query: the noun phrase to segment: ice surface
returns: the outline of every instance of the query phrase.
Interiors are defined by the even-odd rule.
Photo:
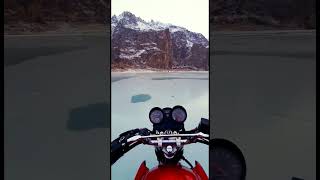
[[[152,125],[148,118],[148,114],[151,108],[156,106],[161,107],[172,107],[176,105],[181,105],[185,107],[188,113],[188,117],[185,123],[185,127],[187,130],[197,126],[201,117],[205,118],[209,118],[208,114],[209,104],[208,87],[209,81],[207,72],[189,72],[183,73],[179,72],[161,73],[141,73],[112,73],[112,79],[122,79],[117,81],[112,82],[111,102],[112,113],[111,132],[112,140],[118,137],[119,134],[130,129],[139,128],[145,128],[152,129]],[[137,170],[142,162],[146,160],[148,168],[151,168],[158,164],[154,152],[154,148],[146,145],[139,145],[119,159],[112,167],[112,175],[113,179],[133,179]],[[208,156],[209,150],[208,146],[201,144],[193,144],[184,147],[184,156],[192,163],[196,160],[200,162],[208,174]],[[144,102],[135,103],[131,103],[131,97],[140,94],[149,94],[152,98]]]

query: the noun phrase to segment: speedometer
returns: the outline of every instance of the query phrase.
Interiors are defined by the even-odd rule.
[[[149,118],[152,123],[157,124],[161,122],[164,116],[164,115],[161,108],[157,107],[155,107],[151,109],[149,113]]]
[[[229,141],[224,139],[213,139],[215,140],[210,140],[210,153],[209,157],[210,180],[244,180],[246,175],[246,165],[244,157],[242,153],[238,147],[236,145]]]
[[[176,106],[174,107],[173,108],[171,114],[173,120],[177,121],[175,122],[183,123],[187,118],[187,113],[184,107],[180,106]]]

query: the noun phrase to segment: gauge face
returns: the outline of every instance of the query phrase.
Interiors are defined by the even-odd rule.
[[[149,114],[149,118],[152,123],[157,124],[161,122],[163,118],[164,115],[163,114],[162,110],[160,108],[156,107],[152,109],[151,110]]]
[[[180,123],[184,122],[185,121],[187,117],[187,113],[185,109],[181,106],[175,106],[172,111],[172,119]]]
[[[241,152],[234,144],[230,142],[222,139],[220,143],[213,143],[213,146],[210,142],[210,180],[243,180],[245,179],[246,171],[246,166],[244,158]]]

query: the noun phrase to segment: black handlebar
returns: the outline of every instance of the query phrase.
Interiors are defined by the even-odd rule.
[[[111,143],[111,158],[110,156],[111,161],[111,165],[112,165],[120,158],[126,153],[132,149],[136,146],[140,144],[141,144],[141,142],[131,143],[133,144],[129,145],[126,143],[122,143],[118,141],[120,137],[119,137]]]
[[[113,164],[121,157],[126,153],[136,146],[142,143],[140,142],[136,142],[128,144],[127,141],[127,139],[135,135],[149,135],[151,131],[145,128],[141,129],[140,129],[136,128],[138,129],[133,129],[120,134],[118,138],[112,141],[111,146],[111,164]]]

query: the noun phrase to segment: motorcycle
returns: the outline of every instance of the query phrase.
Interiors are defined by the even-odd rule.
[[[126,153],[138,145],[141,144],[149,145],[155,147],[155,152],[159,165],[151,169],[146,166],[146,161],[142,162],[135,176],[134,180],[158,180],[162,179],[171,180],[175,179],[200,180],[209,180],[208,176],[199,162],[195,161],[195,165],[193,165],[183,156],[183,147],[189,144],[196,143],[202,143],[210,146],[210,165],[209,169],[210,175],[210,179],[225,179],[240,180],[245,179],[246,169],[244,158],[240,150],[236,145],[229,141],[224,139],[209,139],[209,120],[202,117],[199,124],[196,128],[187,131],[184,127],[184,123],[187,118],[187,113],[184,107],[179,105],[172,108],[168,107],[164,108],[155,107],[150,110],[149,115],[149,119],[153,125],[153,129],[151,130],[145,128],[129,130],[119,135],[120,136],[111,142],[111,166],[121,157]],[[190,167],[183,166],[180,162],[181,160],[185,161]]]

